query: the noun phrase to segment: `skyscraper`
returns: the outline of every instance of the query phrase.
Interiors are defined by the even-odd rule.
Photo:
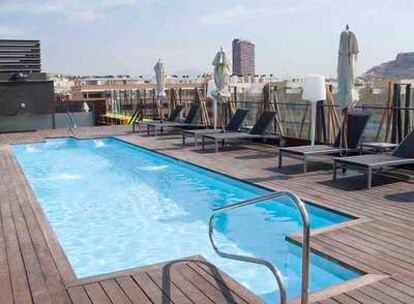
[[[234,39],[232,43],[232,62],[233,74],[236,75],[246,76],[247,75],[255,75],[255,45],[247,40]]]

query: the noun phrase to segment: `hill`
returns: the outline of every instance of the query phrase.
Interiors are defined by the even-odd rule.
[[[399,53],[395,60],[389,61],[381,64],[370,69],[362,75],[362,78],[366,80],[383,79],[414,79],[414,52],[407,53]]]

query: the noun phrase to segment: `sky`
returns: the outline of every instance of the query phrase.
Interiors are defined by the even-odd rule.
[[[358,69],[359,74],[373,66],[395,58],[396,53],[414,51],[414,0],[222,0],[31,0],[0,0],[0,38],[41,39],[42,71],[76,75],[109,74],[152,75],[155,62],[161,57],[169,74],[194,74],[212,71],[211,61],[222,45],[231,59],[231,43],[234,38],[247,39],[256,44],[256,69],[258,74],[273,74],[281,78],[298,77],[309,74],[321,74],[328,77],[336,75],[337,52],[340,33],[348,23],[358,37],[360,49]]]

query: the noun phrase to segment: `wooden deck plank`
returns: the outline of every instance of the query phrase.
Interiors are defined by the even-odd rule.
[[[385,304],[400,304],[404,302],[402,302],[397,300],[389,295],[385,293],[381,290],[379,290],[371,286],[365,286],[363,287],[358,290],[365,294],[370,296],[370,297],[375,299]]]
[[[147,272],[148,275],[151,279],[167,296],[172,302],[176,303],[191,304],[192,302],[187,295],[182,292],[174,283],[171,279],[170,271],[165,271],[166,267],[162,267],[164,268],[157,269]]]
[[[137,304],[151,304],[151,302],[148,298],[147,296],[142,290],[130,276],[125,276],[116,279],[117,282],[124,292],[128,297],[131,301],[132,303]]]
[[[153,303],[161,303],[165,304],[169,303],[173,303],[166,293],[163,292],[151,279],[148,275],[148,274],[144,272],[145,273],[138,273],[132,276],[135,281],[150,299]]]
[[[179,272],[186,280],[190,281],[199,288],[205,296],[206,296],[214,303],[237,303],[243,300],[239,298],[230,293],[229,289],[221,284],[213,283],[208,279],[201,275],[190,267],[189,268],[188,264],[179,269]]]
[[[68,288],[68,293],[73,304],[92,304],[92,303],[87,294],[83,286],[73,286],[75,287]]]
[[[127,304],[133,304],[125,294],[116,281],[117,280],[107,280],[100,282],[100,284],[103,289],[110,299],[111,299],[112,303]]]
[[[1,202],[0,207],[1,209],[3,229],[10,275],[12,291],[15,302],[22,303],[32,303],[32,298],[27,277],[22,255],[20,249],[15,226],[11,211],[10,200],[7,194],[8,192],[7,187],[9,187],[6,177],[6,175],[10,173],[2,171],[1,175],[2,195],[0,196]],[[2,167],[6,167],[6,160],[3,154],[2,161]]]
[[[344,304],[360,304],[362,303],[350,297],[345,294],[340,294],[342,295],[335,296],[331,299],[334,299],[337,303]]]
[[[363,243],[359,242],[355,242],[355,238],[350,237],[345,234],[339,233],[328,234],[324,237],[331,240],[335,240],[341,243],[345,246],[354,248],[359,251],[361,255],[369,256],[370,258],[374,257],[377,264],[386,264],[388,269],[393,269],[398,273],[410,273],[412,269],[413,265],[400,259],[394,257],[383,251],[379,251],[380,247],[374,247],[374,248],[367,246],[366,242]]]
[[[34,303],[52,303],[52,301],[44,280],[43,274],[40,267],[26,224],[18,202],[16,197],[14,196],[11,205],[11,210],[15,225],[20,248],[25,267],[32,296]]]
[[[83,285],[90,299],[93,304],[113,304],[102,288],[99,283],[93,283],[89,284]]]
[[[384,304],[383,302],[377,301],[377,300],[362,292],[358,290],[351,290],[353,291],[346,292],[345,295],[346,295],[357,301],[361,303],[368,304]]]
[[[193,302],[199,304],[213,304],[214,302],[212,301],[203,293],[202,286],[198,286],[194,284],[192,280],[189,280],[178,271],[182,270],[187,266],[183,263],[174,264],[171,268],[170,275],[171,281]]]
[[[332,237],[338,237],[340,234],[340,237],[345,239],[350,242],[359,242],[364,239],[364,245],[367,250],[375,250],[378,254],[375,256],[382,258],[387,259],[385,258],[392,259],[396,264],[401,264],[400,262],[404,263],[409,269],[414,264],[414,260],[410,253],[407,254],[396,249],[392,250],[387,244],[381,243],[377,241],[375,242],[370,241],[365,238],[361,238],[352,234],[348,229],[344,229],[339,232],[331,234]]]
[[[207,262],[199,261],[200,262],[188,264],[190,265],[188,266],[205,278],[211,283],[219,288],[219,289],[226,288],[230,291],[232,298],[237,299],[237,302],[242,301],[248,303],[263,303],[260,299],[247,289],[242,289],[238,288],[239,285],[231,278],[225,273],[220,273],[215,266]]]
[[[387,295],[400,302],[404,303],[408,303],[412,302],[413,298],[409,295],[393,287],[388,285],[383,282],[379,282],[373,284],[367,287],[371,287]]]
[[[367,264],[381,273],[385,273],[391,275],[395,273],[405,273],[410,272],[399,265],[392,264],[387,261],[383,262],[375,257],[376,252],[372,250],[365,250],[361,251],[357,248],[351,244],[347,242],[342,240],[338,240],[332,237],[319,235],[317,238],[318,242],[322,242],[327,246],[331,246],[337,248],[342,251],[347,253],[349,256],[353,256],[354,260],[362,263]]]
[[[338,304],[338,302],[333,299],[327,298],[329,299],[324,300],[319,302],[319,304]]]
[[[3,222],[2,213],[0,207],[0,303],[6,303],[4,304],[14,303],[13,298],[11,285],[9,271],[9,263],[7,257],[5,238],[4,239]],[[0,204],[3,204],[4,197],[4,190],[5,186],[2,180],[2,175],[0,172]],[[2,164],[1,150],[0,148],[0,164]]]
[[[394,278],[388,280],[384,280],[382,283],[387,286],[394,288],[396,290],[400,291],[405,294],[409,296],[410,296],[411,299],[414,298],[414,288],[404,284],[398,281],[398,277],[394,277]]]
[[[71,303],[63,283],[62,278],[57,268],[54,260],[49,250],[45,250],[48,246],[30,205],[25,202],[31,199],[30,194],[28,194],[28,186],[24,183],[18,181],[23,180],[23,176],[17,165],[13,159],[10,159],[11,165],[15,168],[15,172],[14,176],[16,180],[13,181],[14,188],[19,204],[20,216],[25,219],[29,235],[35,251],[35,256],[39,263],[41,269],[41,273],[45,273],[44,278],[48,291],[50,294],[53,303],[60,304]]]
[[[410,256],[414,256],[414,252],[410,250],[412,248],[412,244],[411,244],[405,240],[400,241],[397,237],[390,238],[390,237],[382,235],[377,229],[372,230],[365,225],[360,227],[353,227],[348,232],[358,237],[362,239],[360,240],[365,240],[373,242],[378,243],[378,242],[386,247],[396,251],[401,252]]]

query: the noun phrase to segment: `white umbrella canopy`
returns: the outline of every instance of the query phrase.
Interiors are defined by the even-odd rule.
[[[166,78],[164,65],[163,64],[161,60],[160,58],[154,67],[154,69],[156,76],[156,95],[159,97],[166,96],[165,89],[165,78]]]
[[[355,80],[356,67],[359,50],[357,38],[353,32],[349,31],[349,27],[347,26],[345,31],[342,32],[340,36],[340,43],[338,53],[337,80],[338,84],[337,100],[342,109],[346,109],[354,104],[353,103],[357,98],[357,94],[354,88]]]
[[[222,47],[217,53],[212,63],[214,67],[214,81],[216,89],[212,94],[214,98],[214,128],[217,129],[217,102],[226,102],[226,99],[230,97],[231,95],[229,91],[230,71],[230,62]]]
[[[156,80],[156,86],[155,93],[157,97],[157,101],[158,101],[161,120],[162,122],[163,116],[163,101],[164,101],[166,97],[165,88],[165,81],[166,75],[164,66],[160,58],[154,67],[154,68]]]

